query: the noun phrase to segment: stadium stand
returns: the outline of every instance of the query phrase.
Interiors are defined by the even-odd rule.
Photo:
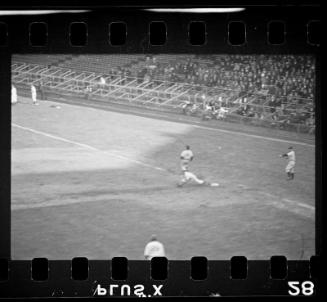
[[[133,104],[201,116],[205,120],[215,118],[238,122],[243,121],[258,125],[272,126],[284,129],[310,132],[314,133],[315,121],[314,93],[315,85],[315,66],[314,58],[310,56],[282,55],[192,55],[167,54],[155,55],[134,54],[114,55],[15,55],[12,60],[13,80],[17,84],[25,85],[31,81],[42,81],[42,85],[54,91],[88,94],[88,98],[123,102],[129,105]],[[102,76],[106,80],[104,85],[99,84]]]
[[[26,54],[24,55],[14,55],[13,58],[13,62],[18,63],[18,62],[22,63],[31,64],[36,64],[50,66],[56,66],[61,63],[59,62],[65,61],[72,57],[73,56],[66,55],[62,55],[58,56],[57,54],[50,55],[38,54],[29,55],[31,54]]]
[[[144,55],[118,55],[120,56],[114,55],[79,55],[71,57],[71,60],[67,60],[59,64],[60,67],[83,71],[92,72],[102,74],[110,74],[114,72],[118,72],[120,70],[124,67],[128,68],[130,65],[135,64],[140,60],[144,60]]]

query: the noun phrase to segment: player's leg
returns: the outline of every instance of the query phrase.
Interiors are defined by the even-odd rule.
[[[290,170],[291,179],[293,180],[294,178],[294,170],[295,162],[294,164],[293,162],[292,167]]]
[[[186,183],[190,180],[186,178],[184,174],[181,176],[180,182],[178,183],[178,187],[181,187],[186,184]]]
[[[187,178],[185,176],[185,171],[187,171],[187,163],[185,163],[185,160],[182,160],[181,163],[181,167],[182,173],[180,178],[180,182],[178,184],[179,188],[180,187],[187,183]]]
[[[190,172],[186,172],[188,173],[185,173],[187,178],[192,180],[199,184],[204,184],[205,182],[205,181],[198,178],[197,177],[196,175]]]
[[[287,175],[287,180],[290,180],[291,178],[291,170],[290,172],[291,168],[290,163],[288,163],[285,169],[285,171]]]
[[[37,101],[37,97],[36,94],[32,94],[32,100],[34,105],[38,105]]]
[[[13,95],[12,98],[12,103],[14,106],[17,102],[17,96]]]
[[[295,162],[291,162],[293,161],[289,162],[286,168],[286,172],[288,176],[288,180],[290,180],[294,179],[294,170]]]
[[[188,169],[189,161],[184,159],[181,161],[181,170],[183,171],[187,171]]]

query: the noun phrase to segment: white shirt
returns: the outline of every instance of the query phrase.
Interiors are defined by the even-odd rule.
[[[180,154],[181,158],[188,160],[192,160],[191,159],[193,156],[193,152],[190,150],[184,150],[183,152],[182,150],[181,156]]]
[[[102,76],[100,79],[100,83],[103,84],[107,83],[106,82],[104,78]]]
[[[12,90],[11,91],[12,97],[13,99],[17,99],[17,89],[13,86],[12,85]]]
[[[294,161],[295,163],[295,153],[293,150],[287,153],[289,161]]]
[[[144,255],[146,258],[150,260],[154,257],[165,257],[165,253],[163,244],[158,241],[150,241],[146,246],[144,251]]]
[[[32,85],[31,88],[31,93],[34,95],[36,95],[36,89],[34,85]]]

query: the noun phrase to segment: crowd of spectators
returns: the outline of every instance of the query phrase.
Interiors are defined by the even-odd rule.
[[[144,76],[154,80],[159,78],[175,82],[182,82],[203,85],[211,87],[221,87],[233,89],[239,89],[243,91],[252,91],[264,89],[268,89],[277,97],[288,97],[313,98],[314,94],[315,69],[314,58],[311,56],[289,55],[212,55],[208,56],[200,56],[184,59],[182,58],[164,62],[157,61],[155,55],[151,60],[148,56],[145,67],[146,71],[143,70]]]
[[[120,66],[111,70],[112,77],[120,76],[124,78],[138,78],[139,83],[159,80],[173,82],[178,82],[212,88],[232,91],[237,95],[238,109],[232,112],[241,116],[259,119],[264,119],[280,125],[291,124],[303,124],[313,128],[315,121],[314,110],[315,64],[313,56],[295,55],[193,55],[155,56],[147,56],[144,62],[136,68],[130,68],[133,66]],[[218,103],[211,106],[213,112],[217,112],[218,107],[229,107]],[[256,102],[249,102],[255,94]],[[214,96],[217,100],[219,95]],[[231,100],[235,103],[235,99]],[[205,104],[201,107],[205,108]]]
[[[156,56],[147,57],[145,67],[138,71],[137,76],[142,77],[147,81],[158,79],[175,82],[181,82],[209,87],[219,87],[239,91],[239,97],[244,101],[245,97],[255,93],[264,95],[262,104],[271,108],[264,111],[245,103],[235,112],[240,115],[250,117],[271,119],[272,122],[299,123],[310,125],[314,124],[314,102],[315,76],[315,66],[314,57],[298,55],[200,55],[191,57],[176,56],[176,58],[169,61],[156,60]],[[289,111],[284,109],[293,106],[293,110]],[[296,110],[304,106],[306,110]]]

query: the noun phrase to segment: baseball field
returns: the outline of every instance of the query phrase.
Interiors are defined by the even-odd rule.
[[[152,234],[156,234],[165,247],[168,259],[188,260],[193,256],[205,256],[209,259],[228,259],[235,255],[242,255],[250,259],[268,259],[273,255],[284,255],[290,259],[306,259],[315,254],[315,143],[302,140],[295,133],[293,140],[269,136],[265,130],[255,135],[242,131],[206,127],[206,123],[194,124],[124,113],[48,101],[42,101],[39,106],[33,106],[28,99],[20,98],[20,102],[12,107],[12,122],[11,243],[13,259],[30,259],[36,257],[46,257],[50,259],[68,259],[79,256],[84,256],[90,259],[109,259],[116,256],[124,256],[130,259],[143,259],[143,251]],[[219,187],[210,187],[193,184],[188,184],[181,188],[176,186],[180,178],[179,156],[186,144],[190,145],[195,157],[190,167],[192,172],[208,181],[220,183]],[[287,181],[284,170],[287,163],[279,154],[287,152],[290,145],[294,147],[297,159],[294,181]]]

